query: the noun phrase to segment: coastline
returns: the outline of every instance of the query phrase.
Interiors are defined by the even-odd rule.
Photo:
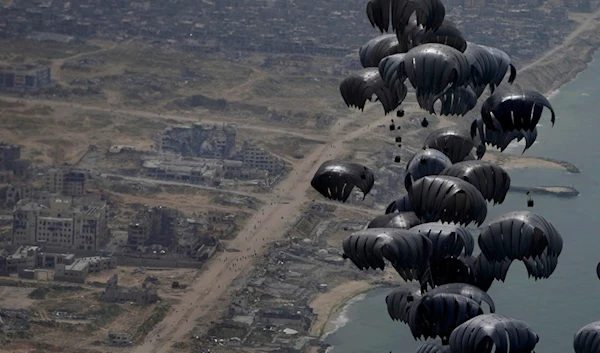
[[[369,281],[363,280],[361,281],[349,281],[335,287],[327,292],[320,294],[312,301],[310,305],[318,316],[311,327],[310,334],[312,336],[321,338],[330,332],[340,327],[335,321],[349,304],[359,296],[377,287]]]
[[[576,79],[593,61],[597,51],[600,47],[600,9],[589,16],[596,19],[591,21],[592,25],[581,31],[579,25],[572,33],[578,33],[572,38],[567,37],[564,42],[549,50],[531,64],[525,66],[523,72],[517,71],[516,84],[543,92],[547,97],[557,93],[561,87]],[[323,340],[328,333],[337,329],[334,321],[341,315],[348,305],[354,304],[357,297],[372,290],[379,286],[367,281],[351,281],[350,289],[343,284],[339,285],[329,292],[317,295],[311,304],[315,303],[319,306],[318,310],[313,307],[319,315],[310,331],[312,336]],[[493,152],[485,156],[483,160],[492,160],[507,168],[563,168],[570,172],[575,173],[579,172],[577,167],[567,161],[560,161],[537,157],[524,157],[516,155],[503,155]],[[316,346],[312,351],[317,352]],[[326,317],[321,316],[325,313]]]

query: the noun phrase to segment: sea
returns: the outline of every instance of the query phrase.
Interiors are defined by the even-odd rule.
[[[527,195],[510,192],[502,205],[488,205],[488,221],[504,213],[517,210],[528,210],[536,212],[551,222],[560,232],[564,241],[564,247],[556,270],[549,279],[535,281],[529,278],[522,263],[516,262],[512,265],[505,282],[495,282],[489,292],[496,304],[496,312],[527,322],[540,337],[536,352],[559,353],[573,352],[572,340],[575,333],[586,324],[600,320],[600,281],[596,273],[596,267],[600,260],[600,52],[597,51],[594,59],[586,70],[551,95],[550,100],[557,114],[556,123],[552,128],[549,114],[545,114],[540,122],[537,142],[523,155],[545,157],[568,161],[574,164],[581,170],[580,174],[569,173],[562,169],[542,169],[532,168],[508,170],[513,185],[526,186],[558,185],[575,187],[581,193],[577,197],[569,198],[535,195],[533,208],[526,207]],[[326,335],[325,342],[331,345],[328,353],[405,353],[414,352],[422,342],[413,338],[407,325],[390,320],[386,310],[385,299],[391,288],[378,288],[351,301],[333,322],[336,329]],[[506,153],[521,154],[523,145],[510,146]]]

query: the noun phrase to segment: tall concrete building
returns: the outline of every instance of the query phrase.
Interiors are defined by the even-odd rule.
[[[88,175],[87,171],[68,167],[50,168],[45,175],[44,182],[44,191],[50,193],[76,197],[84,195]]]
[[[13,213],[13,245],[46,245],[53,248],[68,250],[98,250],[100,246],[106,239],[108,234],[107,217],[108,208],[106,202],[102,201],[75,200],[70,197],[52,197],[42,203],[30,200],[22,200],[18,202]]]
[[[139,212],[129,226],[128,233],[128,246],[132,249],[138,249],[139,247],[157,244],[167,248],[171,247],[174,243],[177,236],[176,227],[177,219],[182,216],[178,210],[160,206],[157,207],[147,208]]]
[[[244,141],[242,148],[240,152],[243,164],[243,168],[262,170],[269,172],[267,173],[275,174],[279,173],[284,169],[285,165],[283,161],[257,145],[254,141],[248,140],[250,141]]]
[[[25,175],[29,169],[31,162],[28,160],[21,159],[21,146],[11,144],[4,142],[0,142],[0,172],[8,172],[12,175],[21,176],[25,176]]]

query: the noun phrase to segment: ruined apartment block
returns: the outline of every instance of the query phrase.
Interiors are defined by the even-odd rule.
[[[134,217],[128,228],[127,246],[132,251],[144,253],[151,253],[163,256],[181,256],[200,261],[206,260],[214,254],[221,238],[229,235],[235,231],[235,225],[236,215],[217,212],[211,212],[199,219],[189,218],[173,209],[161,207],[153,207],[139,211]]]
[[[50,66],[44,65],[22,64],[24,65],[4,66],[0,66],[0,89],[11,90],[33,90],[45,87],[51,84],[51,71]]]
[[[161,133],[157,134],[155,141],[155,149],[157,152],[177,154],[187,157],[201,157],[213,159],[228,159],[232,157],[235,151],[236,143],[236,129],[234,124],[223,124],[220,128],[216,125],[212,126],[200,123],[196,123],[190,126],[178,126],[168,127]]]
[[[140,304],[149,304],[157,302],[159,298],[157,294],[157,290],[155,286],[143,283],[141,287],[136,286],[132,287],[126,287],[118,285],[118,275],[114,274],[107,282],[103,295],[103,299],[108,302],[134,302]]]
[[[262,148],[257,146],[255,142],[251,140],[248,141],[244,141],[242,146],[241,155],[244,168],[260,170],[264,170],[271,174],[277,174],[282,172],[285,166],[285,163]]]
[[[5,143],[7,142],[0,142],[0,175],[0,182],[7,182],[10,180],[10,176],[13,175],[21,177],[25,176],[31,164],[29,160],[21,159],[21,146]]]
[[[221,178],[232,179],[265,179],[269,174],[274,175],[281,173],[285,167],[284,162],[267,151],[261,148],[253,141],[244,141],[240,150],[236,149],[236,126],[231,124],[215,125],[211,126],[199,123],[189,126],[176,126],[167,128],[156,136],[154,147],[162,156],[145,159],[143,166],[149,176],[163,179],[196,182],[210,182],[218,185]],[[173,157],[178,155],[184,158]]]
[[[88,171],[67,167],[60,167],[58,168],[50,168],[46,173],[44,177],[44,191],[49,193],[75,197],[84,196],[86,184],[88,177]]]
[[[129,248],[133,250],[137,250],[145,246],[156,245],[160,245],[165,248],[171,248],[176,240],[176,227],[177,219],[182,216],[178,210],[160,206],[150,208],[146,208],[138,212],[129,226],[128,231],[128,238],[127,243]]]
[[[18,202],[13,213],[13,245],[45,245],[49,247],[68,250],[98,250],[100,246],[107,238],[107,216],[108,208],[106,202],[101,200],[77,199],[70,197],[51,196],[46,200],[39,200],[23,199]]]

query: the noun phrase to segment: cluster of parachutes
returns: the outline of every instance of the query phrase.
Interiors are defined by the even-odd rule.
[[[537,136],[536,126],[540,119],[544,106],[551,111],[553,125],[555,120],[555,114],[548,100],[536,91],[511,88],[496,90],[510,71],[508,83],[512,84],[518,74],[509,56],[502,50],[467,41],[453,23],[445,18],[445,9],[440,0],[370,0],[367,6],[367,14],[371,24],[383,33],[392,28],[395,34],[383,34],[370,40],[360,48],[359,55],[363,70],[354,73],[341,82],[340,91],[346,105],[363,110],[367,101],[374,96],[383,105],[385,115],[400,107],[408,93],[407,80],[414,89],[418,104],[424,110],[432,114],[461,116],[474,109],[485,88],[489,87],[491,94],[484,102],[481,108],[481,118],[474,121],[471,127],[471,138],[478,136],[482,151],[477,157],[482,158],[486,144],[504,150],[512,140],[526,139],[526,150],[534,143]],[[441,104],[437,111],[435,105],[438,100]],[[398,111],[398,117],[403,116],[403,109]],[[413,13],[416,18],[411,20]]]
[[[493,220],[482,228],[477,238],[480,253],[474,256],[475,238],[467,226],[471,224],[482,225],[487,218],[487,203],[502,204],[510,187],[510,176],[501,166],[481,160],[488,145],[504,150],[512,140],[526,139],[526,151],[538,137],[536,128],[545,107],[552,111],[551,123],[555,122],[554,110],[546,98],[536,91],[497,89],[510,69],[509,84],[516,79],[516,70],[507,54],[500,50],[466,41],[453,23],[445,19],[445,9],[440,0],[369,0],[366,13],[372,25],[387,33],[390,26],[396,34],[385,34],[368,41],[360,50],[360,60],[364,69],[344,80],[339,88],[347,106],[364,109],[365,103],[375,94],[387,114],[400,106],[408,92],[406,78],[414,88],[419,107],[433,114],[464,115],[473,108],[487,86],[492,94],[483,102],[480,118],[473,121],[470,131],[449,126],[432,132],[407,164],[404,183],[407,193],[389,204],[384,215],[372,219],[364,230],[353,233],[343,241],[343,256],[360,269],[383,269],[389,263],[406,282],[385,297],[389,316],[408,325],[415,339],[429,339],[418,349],[418,353],[450,352],[455,353],[524,353],[533,351],[540,338],[525,322],[495,313],[494,300],[486,293],[495,280],[504,281],[513,261],[522,261],[530,277],[537,279],[548,278],[556,269],[563,246],[562,237],[554,226],[540,215],[529,211],[508,212]],[[350,161],[330,160],[321,165],[310,184],[326,198],[345,202],[356,186],[366,197],[376,181],[369,167]],[[576,353],[600,353],[600,321],[583,327],[575,336],[574,345]],[[433,104],[441,101],[441,109],[437,113]],[[404,111],[399,109],[397,116],[402,118]],[[401,137],[396,137],[396,143],[402,143]]]

